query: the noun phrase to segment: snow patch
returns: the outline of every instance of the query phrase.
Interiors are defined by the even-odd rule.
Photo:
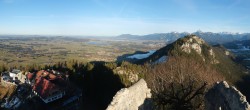
[[[243,60],[250,61],[250,58],[246,59]]]
[[[250,49],[244,48],[242,49],[227,49],[230,51],[236,53],[244,51],[250,51]]]
[[[157,64],[166,62],[168,58],[168,56],[163,56],[161,57],[152,64]]]
[[[155,50],[150,50],[148,53],[144,54],[135,54],[131,56],[126,57],[128,58],[133,59],[143,59],[148,57],[157,51]]]

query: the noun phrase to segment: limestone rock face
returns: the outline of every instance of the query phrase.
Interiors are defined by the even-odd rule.
[[[212,64],[216,64],[220,63],[216,58],[215,54],[212,48],[208,49],[210,50],[203,49],[209,47],[208,43],[207,45],[206,42],[204,40],[195,35],[190,35],[192,36],[186,37],[186,38],[183,43],[183,44],[180,45],[180,47],[182,51],[187,53],[191,53],[193,49],[196,52],[202,57],[203,61],[207,61],[205,59],[206,56],[209,56],[211,59],[210,63]],[[208,53],[208,55],[204,55],[204,53]],[[208,52],[203,52],[206,51]]]
[[[183,44],[181,46],[182,51],[187,52],[185,53],[190,53],[191,51],[191,49],[193,49],[199,54],[201,54],[202,49],[201,51],[201,45],[205,43],[206,42],[202,39],[196,36],[193,36],[190,38]]]
[[[250,106],[248,102],[246,101],[246,97],[238,90],[234,87],[233,86],[229,86],[226,81],[222,81],[224,82],[217,82],[214,87],[209,90],[205,96],[205,106],[206,110],[250,110]]]
[[[128,88],[124,88],[117,92],[109,106],[108,106],[106,110],[145,110],[148,108],[143,104],[147,101],[145,100],[152,97],[151,96],[150,90],[147,86],[146,82],[142,79],[130,87]]]

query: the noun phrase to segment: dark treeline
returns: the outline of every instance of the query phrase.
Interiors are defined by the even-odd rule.
[[[2,64],[0,68],[1,73],[5,71],[10,71],[13,69],[19,69],[23,71],[26,71],[34,73],[40,70],[57,70],[57,71],[69,74],[69,78],[72,83],[81,89],[82,89],[83,93],[82,104],[82,108],[87,109],[91,109],[99,110],[106,109],[106,108],[111,101],[116,92],[127,85],[127,86],[133,84],[129,82],[128,83],[127,77],[129,76],[123,75],[119,75],[113,72],[119,66],[123,69],[127,71],[131,70],[138,71],[135,69],[140,69],[142,70],[141,66],[136,66],[133,64],[126,62],[119,63],[111,62],[79,62],[76,60],[70,60],[68,61],[58,62],[52,65],[48,65],[36,64],[28,65],[10,66]]]

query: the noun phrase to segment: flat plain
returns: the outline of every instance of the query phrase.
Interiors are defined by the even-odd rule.
[[[11,67],[16,66],[23,66],[36,64],[37,65],[50,65],[54,64],[58,62],[62,62],[72,60],[76,60],[80,62],[101,61],[112,62],[117,60],[117,57],[121,56],[125,54],[132,54],[137,51],[146,52],[150,50],[155,50],[166,45],[165,41],[149,40],[137,40],[131,41],[127,40],[123,40],[115,38],[90,38],[70,37],[52,36],[46,37],[48,36],[10,36],[12,37],[6,36],[0,36],[0,64],[4,64]]]

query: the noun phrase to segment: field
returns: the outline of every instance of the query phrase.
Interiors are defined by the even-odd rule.
[[[131,54],[137,51],[145,52],[149,50],[154,50],[159,48],[165,45],[164,41],[150,41],[144,40],[146,41],[139,40],[133,41],[123,40],[119,40],[115,38],[98,38],[62,37],[58,37],[30,36],[18,36],[12,37],[0,36],[0,64],[4,64],[12,67],[15,66],[22,66],[35,64],[40,65],[38,64],[47,65],[54,64],[60,61],[61,62],[71,60],[75,60],[84,62],[95,61],[116,61],[116,58],[125,54]]]

